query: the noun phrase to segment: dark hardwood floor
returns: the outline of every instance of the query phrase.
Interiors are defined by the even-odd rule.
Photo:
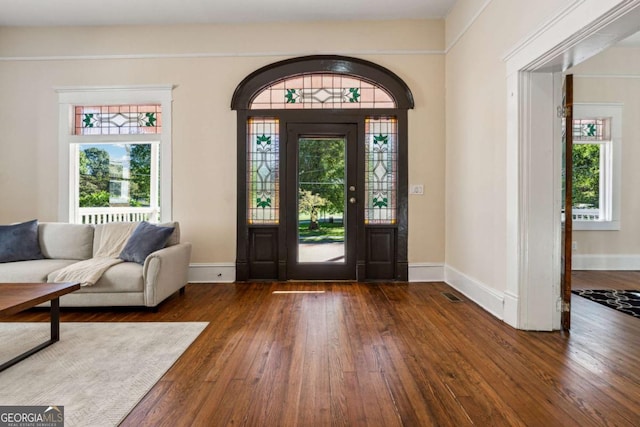
[[[159,312],[63,311],[61,321],[209,321],[209,326],[123,422],[122,426],[334,426],[638,426],[640,417],[640,320],[617,312],[601,315],[607,308],[574,295],[572,333],[518,331],[502,323],[471,302],[449,302],[440,292],[456,292],[444,284],[257,283],[245,284],[188,285],[186,295],[174,295],[159,307]],[[14,316],[11,321],[48,320],[46,311],[32,311]],[[276,290],[303,290],[326,291],[312,294],[272,294]]]
[[[572,271],[572,289],[604,289],[627,290],[640,290],[640,271],[602,271],[591,270],[587,271]]]

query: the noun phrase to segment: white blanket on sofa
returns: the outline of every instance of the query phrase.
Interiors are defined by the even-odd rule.
[[[80,261],[58,270],[51,273],[48,278],[48,282],[80,282],[81,286],[93,286],[111,266],[124,262],[118,257],[138,223],[109,223],[103,225],[99,246],[95,252],[94,257],[86,260]]]

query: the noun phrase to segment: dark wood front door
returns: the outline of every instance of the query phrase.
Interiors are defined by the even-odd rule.
[[[358,204],[362,198],[362,190],[357,183],[357,124],[301,124],[295,123],[287,125],[286,231],[287,253],[287,279],[356,280],[357,226]]]
[[[563,84],[563,118],[564,122],[563,141],[563,157],[564,185],[563,189],[564,215],[564,220],[562,221],[561,276],[562,311],[561,316],[561,325],[564,330],[569,330],[571,325],[571,284],[572,262],[572,218],[573,168],[573,75],[566,75]]]

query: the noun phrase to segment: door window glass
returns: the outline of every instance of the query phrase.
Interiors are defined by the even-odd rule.
[[[299,190],[298,209],[298,262],[345,262],[345,190],[346,170],[345,166],[346,148],[346,138],[326,137],[317,138],[299,138],[298,143],[298,186]]]

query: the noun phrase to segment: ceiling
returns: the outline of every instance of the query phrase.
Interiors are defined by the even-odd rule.
[[[251,0],[110,0],[101,2],[88,0],[0,0],[0,26],[92,26],[166,24],[247,23],[274,22],[346,21],[361,20],[426,19],[438,19],[446,17],[457,0]],[[640,47],[640,32],[620,42],[619,46]]]
[[[167,24],[269,22],[308,22],[308,21],[417,19],[444,18],[453,6],[456,0],[248,0],[112,0],[104,1],[70,0],[0,0],[0,26],[83,26],[106,25]]]

